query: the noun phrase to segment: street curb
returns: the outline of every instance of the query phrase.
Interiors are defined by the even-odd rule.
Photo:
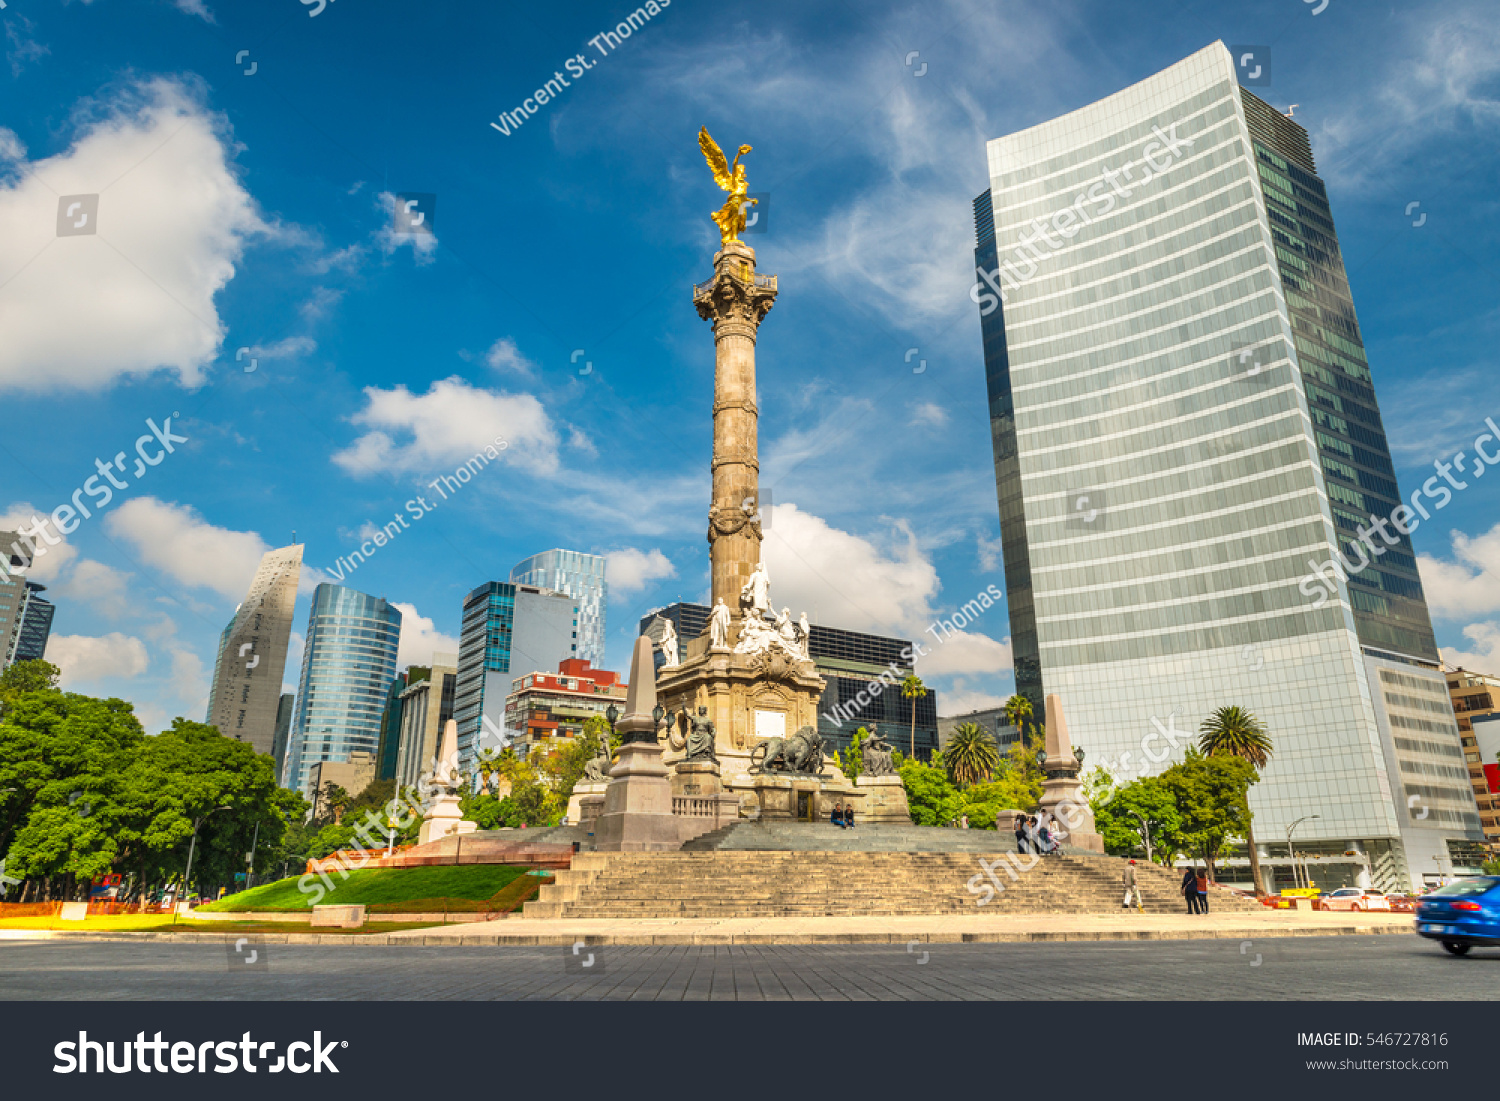
[[[1260,926],[1212,930],[1136,930],[902,933],[706,933],[482,934],[434,936],[383,934],[370,935],[120,932],[115,933],[61,930],[0,930],[0,942],[57,940],[174,942],[229,944],[247,936],[262,944],[410,947],[565,947],[580,943],[589,946],[688,946],[905,945],[913,943],[1034,943],[1197,940],[1268,940],[1283,937],[1321,937],[1363,935],[1416,935],[1410,926],[1362,925],[1279,929]]]

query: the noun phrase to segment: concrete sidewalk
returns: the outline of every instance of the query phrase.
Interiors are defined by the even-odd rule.
[[[829,917],[706,919],[545,920],[518,918],[379,934],[355,935],[260,932],[251,935],[263,943],[353,946],[566,946],[580,941],[590,945],[788,945],[1045,942],[1125,940],[1240,939],[1414,933],[1414,918],[1405,914],[1360,914],[1266,910],[1261,913],[1196,916],[1184,914],[1034,915],[951,915],[884,917]],[[248,935],[243,932],[119,932],[9,929],[0,931],[0,941],[68,939],[226,942]]]

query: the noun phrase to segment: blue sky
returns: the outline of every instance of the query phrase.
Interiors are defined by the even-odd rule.
[[[712,335],[690,306],[690,284],[707,276],[718,238],[708,215],[722,200],[695,145],[702,124],[727,148],[750,142],[749,187],[766,195],[764,232],[745,237],[782,289],[759,342],[762,480],[774,504],[765,550],[776,600],[822,624],[913,636],[1002,578],[977,312],[972,302],[972,199],[985,185],[983,141],[1071,110],[1141,79],[1215,40],[1270,47],[1273,81],[1257,92],[1308,126],[1333,207],[1399,476],[1408,491],[1500,414],[1496,179],[1500,170],[1500,38],[1490,5],[1309,3],[774,3],[745,9],[676,0],[605,56],[588,42],[629,15],[632,4],[515,5],[278,0],[8,0],[0,117],[0,521],[51,510],[123,450],[126,486],[37,565],[58,606],[51,649],[72,689],[133,699],[149,729],[203,713],[215,643],[265,548],[305,541],[305,588],[412,498],[498,436],[505,456],[347,576],[347,584],[404,605],[403,662],[456,648],[461,595],[536,551],[558,545],[610,555],[609,665],[623,669],[640,613],[706,592]],[[1468,666],[1500,671],[1500,480],[1473,483],[1415,537],[1441,643]],[[1004,604],[923,661],[944,713],[1000,700],[1012,690]],[[395,195],[435,194],[430,236],[392,234]],[[508,136],[491,127],[559,70],[570,85]],[[185,442],[135,476],[135,440],[167,418]],[[95,233],[56,236],[62,197],[99,194]],[[295,681],[306,594],[285,680]]]

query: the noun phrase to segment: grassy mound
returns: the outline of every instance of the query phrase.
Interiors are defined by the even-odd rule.
[[[316,901],[325,904],[361,904],[391,912],[409,909],[413,912],[440,910],[484,910],[497,895],[520,893],[530,894],[529,884],[522,883],[515,891],[505,892],[529,869],[505,865],[467,865],[388,869],[352,870],[346,880],[330,869],[328,877],[335,887],[318,900],[316,890],[306,894],[297,888],[302,876],[276,881],[220,899],[201,908],[206,912],[305,911]],[[327,887],[314,875],[307,886]],[[540,885],[540,876],[529,878]]]

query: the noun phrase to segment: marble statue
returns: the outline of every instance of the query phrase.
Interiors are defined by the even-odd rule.
[[[611,756],[607,741],[602,749],[601,754],[586,763],[583,774],[583,780],[596,782],[608,780],[611,763]]]
[[[721,596],[712,611],[710,621],[711,649],[727,649],[731,622],[731,612]]]
[[[891,749],[883,737],[877,732],[872,734],[862,745],[862,774],[875,777],[895,775]]]
[[[808,619],[804,610],[801,614],[798,626],[799,628],[801,654],[804,659],[810,660],[810,628]]]
[[[765,618],[774,616],[769,599],[769,578],[763,563],[757,563],[754,571],[741,590],[740,597],[741,609],[747,616],[751,613],[758,617]]]
[[[716,731],[715,724],[707,718],[708,711],[706,706],[700,705],[697,710],[697,715],[690,720],[690,730],[686,743],[686,754],[683,760],[718,760],[715,750],[716,740]]]
[[[671,620],[663,619],[663,631],[659,646],[664,658],[663,668],[671,668],[679,665],[678,638],[675,628]]]

